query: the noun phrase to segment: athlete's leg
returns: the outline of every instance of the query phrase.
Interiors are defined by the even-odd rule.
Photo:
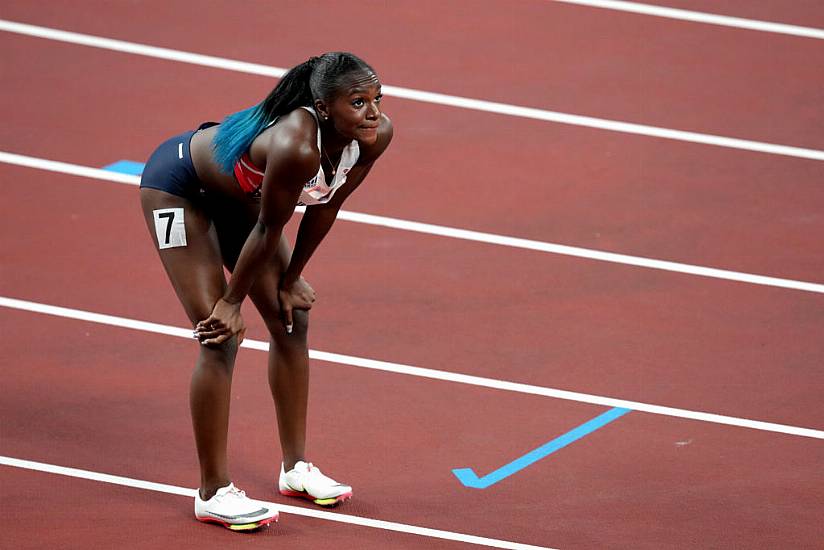
[[[270,350],[268,362],[268,372],[269,384],[276,407],[280,442],[283,455],[283,464],[287,471],[294,467],[295,462],[305,459],[305,449],[309,380],[309,361],[307,340],[309,312],[304,310],[294,310],[293,315],[293,332],[287,333],[281,318],[278,296],[279,275],[286,269],[290,252],[286,238],[282,237],[277,261],[258,278],[250,292],[250,297],[266,323],[270,336]]]
[[[279,432],[283,457],[283,465],[278,478],[278,488],[281,494],[308,499],[321,506],[333,506],[352,497],[352,487],[338,482],[322,473],[318,468],[306,461],[305,450],[309,382],[309,362],[307,342],[309,311],[297,310],[293,312],[294,327],[292,333],[287,333],[281,320],[277,294],[280,275],[288,264],[289,253],[288,242],[281,238],[279,260],[260,276],[251,290],[250,295],[265,321],[270,333],[269,378],[270,386],[277,410]]]
[[[193,326],[199,321],[208,317],[214,305],[223,294],[226,286],[216,232],[209,218],[201,206],[185,198],[154,189],[141,188],[141,202],[148,227],[153,240],[159,247],[154,210],[180,208],[184,215],[186,245],[159,249],[160,258],[176,292]],[[218,488],[226,486],[231,480],[228,473],[227,452],[227,437],[232,373],[237,349],[236,339],[232,338],[217,346],[199,346],[199,356],[192,376],[190,390],[190,405],[197,450],[201,471],[200,498],[209,499]],[[166,223],[173,222],[167,211],[161,221],[161,241],[165,238]]]

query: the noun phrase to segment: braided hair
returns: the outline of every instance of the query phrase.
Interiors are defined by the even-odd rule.
[[[327,101],[333,99],[345,76],[357,71],[375,72],[367,63],[353,54],[346,52],[329,52],[317,57],[313,57],[289,70],[265,99],[258,104],[227,116],[220,125],[213,143],[214,157],[222,171],[231,174],[235,163],[248,149],[254,139],[274,120],[302,106],[313,106],[315,99],[321,99]]]

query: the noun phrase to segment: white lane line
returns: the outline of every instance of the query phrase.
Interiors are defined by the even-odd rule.
[[[592,260],[646,268],[724,280],[824,294],[824,284],[760,275],[609,252],[507,236],[361,213],[341,210],[337,219],[358,223],[482,243],[537,251]],[[38,169],[135,185],[139,185],[139,177],[89,167],[19,155],[0,151],[0,162]],[[306,207],[297,207],[296,212],[303,213]]]
[[[662,260],[601,251],[571,246],[479,232],[353,212],[340,211],[338,217],[349,221],[465,240],[525,249],[606,262],[725,280],[818,293],[824,293],[824,284],[807,282],[732,271]]]
[[[310,359],[338,364],[488,388],[519,393],[535,395],[610,407],[617,407],[661,415],[811,438],[824,439],[824,431],[813,429],[676,408],[526,384],[450,372],[315,350],[309,350]],[[0,296],[0,307],[32,312],[183,338],[192,339],[192,329],[182,328],[126,318]],[[267,352],[269,347],[267,342],[253,340],[246,338],[241,347]]]
[[[0,162],[30,168],[108,181],[138,186],[140,182],[140,176],[131,175],[97,168],[17,154],[0,151]]]
[[[816,160],[824,160],[824,151],[811,149],[652,126],[552,111],[400,87],[383,85],[384,94],[411,100],[499,114],[618,132],[764,153]],[[277,78],[285,74],[286,69],[281,68],[124,41],[4,20],[0,20],[0,30],[25,35],[115,51]]]
[[[397,532],[509,550],[554,550],[549,548],[502,540],[388,521],[311,509],[264,501],[270,507],[284,513]],[[0,465],[54,474],[134,488],[193,498],[197,490],[176,486],[80,469],[55,465],[10,457],[0,456]]]
[[[782,34],[822,40],[824,36],[824,30],[815,28],[728,16],[659,6],[641,3],[616,0],[553,0],[558,2],[621,11],[673,19],[765,32]]]

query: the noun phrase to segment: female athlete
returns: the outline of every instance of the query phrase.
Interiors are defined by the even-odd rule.
[[[220,124],[209,123],[164,142],[150,157],[141,179],[141,202],[148,227],[158,247],[161,261],[202,345],[190,385],[190,406],[201,473],[200,491],[195,498],[195,514],[198,520],[218,523],[232,529],[251,529],[278,519],[276,510],[246,497],[231,481],[227,461],[227,437],[232,374],[237,350],[246,329],[239,308],[248,294],[266,324],[270,338],[268,378],[276,408],[282,457],[278,488],[282,494],[307,498],[321,505],[333,505],[352,496],[352,487],[334,481],[306,460],[305,445],[309,369],[307,341],[308,315],[317,294],[300,274],[331,227],[343,202],[362,182],[392,138],[392,124],[380,109],[381,85],[372,67],[351,53],[335,52],[312,58],[290,70],[262,103],[229,116]],[[282,233],[296,206],[306,204],[293,251]],[[232,274],[227,283],[223,270],[224,264]]]

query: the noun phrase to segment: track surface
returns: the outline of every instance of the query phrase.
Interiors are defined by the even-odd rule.
[[[824,295],[703,278],[339,222],[306,272],[321,299],[312,320],[312,348],[431,368],[823,430]],[[464,488],[450,470],[468,466],[482,476],[605,411],[604,407],[314,362],[309,445],[313,461],[355,487],[355,498],[340,513],[554,548],[814,548],[821,535],[824,447],[821,440],[634,412],[485,490]],[[384,83],[587,115],[804,147],[823,149],[822,42],[545,2],[449,4],[288,4],[275,11],[266,3],[249,3],[242,19],[223,1],[199,8],[153,1],[134,6],[107,2],[59,3],[43,14],[32,3],[10,2],[0,12],[5,19],[284,67],[329,48],[355,50],[378,69]],[[347,210],[821,283],[824,198],[822,162],[628,135],[387,98],[385,107],[397,127],[396,141]],[[184,340],[3,308],[3,393],[0,402],[0,455],[188,487],[198,482],[185,394],[196,348]],[[270,79],[2,33],[3,66],[1,150],[101,168],[119,159],[143,160],[163,137],[252,103],[270,89]],[[0,295],[178,326],[187,324],[144,228],[134,187],[2,164]],[[459,548],[466,544],[283,514],[280,524],[248,536],[194,523],[189,499],[2,466],[0,479],[7,501],[0,524],[13,547],[216,547],[238,540],[252,546],[387,548]],[[236,369],[230,447],[236,481],[254,497],[292,504],[272,490],[279,455],[262,351],[243,350]],[[824,16],[816,6],[799,2],[797,11],[771,20],[812,26]],[[768,19],[769,4],[726,2],[724,14]],[[246,309],[250,338],[266,340],[262,322]],[[696,1],[667,4],[687,9],[710,9]],[[31,529],[31,517],[47,515],[47,527]]]

